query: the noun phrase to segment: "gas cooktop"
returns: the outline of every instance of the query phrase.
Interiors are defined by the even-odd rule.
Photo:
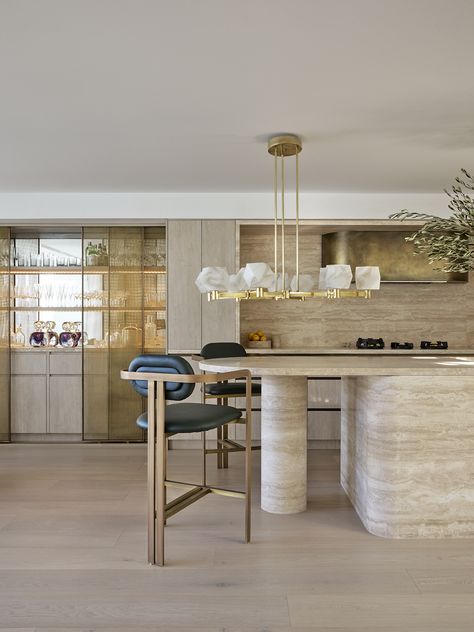
[[[363,338],[359,337],[356,342],[356,346],[358,349],[377,350],[385,349],[385,343],[383,338]],[[423,340],[420,343],[420,349],[439,350],[448,350],[448,341],[437,341],[435,342]],[[413,342],[402,342],[394,341],[390,343],[390,348],[393,350],[409,350],[414,349],[415,346]]]

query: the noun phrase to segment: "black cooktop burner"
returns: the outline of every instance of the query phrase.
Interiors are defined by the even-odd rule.
[[[410,342],[406,342],[402,343],[398,342],[391,342],[391,349],[405,349],[409,350],[414,348],[414,343]]]
[[[362,338],[358,337],[356,344],[357,348],[362,349],[384,349],[385,345],[383,338]]]
[[[383,338],[364,338],[358,337],[356,344],[357,349],[380,350],[385,348],[385,344]],[[448,341],[439,341],[434,342],[422,340],[420,344],[420,349],[437,350],[448,350]],[[392,350],[410,350],[414,349],[414,343],[405,341],[405,342],[392,341],[390,345]]]
[[[448,342],[446,341],[439,341],[439,340],[435,342],[427,341],[421,341],[420,345],[420,349],[442,349],[447,350],[448,348]]]

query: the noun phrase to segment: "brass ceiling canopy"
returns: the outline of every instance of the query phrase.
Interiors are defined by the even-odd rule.
[[[302,140],[296,135],[282,135],[271,137],[268,142],[268,153],[274,156],[280,156],[285,157],[294,156],[302,151]]]

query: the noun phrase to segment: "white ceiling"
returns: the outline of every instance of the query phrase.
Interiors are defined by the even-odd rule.
[[[0,190],[8,191],[267,191],[272,187],[272,163],[264,144],[269,134],[294,131],[303,137],[301,186],[303,190],[330,192],[437,192],[450,184],[461,167],[474,170],[473,0],[0,0]]]

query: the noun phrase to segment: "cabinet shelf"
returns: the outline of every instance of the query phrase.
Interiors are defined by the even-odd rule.
[[[70,267],[65,266],[49,267],[32,267],[18,267],[4,268],[0,269],[0,274],[21,275],[55,274],[64,274],[79,275],[83,272],[80,266]]]
[[[46,307],[34,306],[30,307],[20,306],[12,306],[11,309],[12,312],[40,312],[38,311],[47,312],[81,312],[82,310],[80,306],[76,307]]]
[[[159,305],[154,307],[138,308],[116,307],[86,307],[82,308],[81,306],[74,307],[54,306],[33,306],[29,307],[21,306],[12,306],[10,311],[17,312],[83,312],[123,312],[127,313],[140,312],[144,311],[147,312],[163,311],[166,309],[164,305]]]
[[[80,266],[68,267],[57,266],[53,267],[22,267],[0,268],[0,274],[20,275],[57,274],[77,275],[86,274],[96,275],[119,274],[166,274],[166,268],[163,266],[141,268],[141,267],[99,266]]]

